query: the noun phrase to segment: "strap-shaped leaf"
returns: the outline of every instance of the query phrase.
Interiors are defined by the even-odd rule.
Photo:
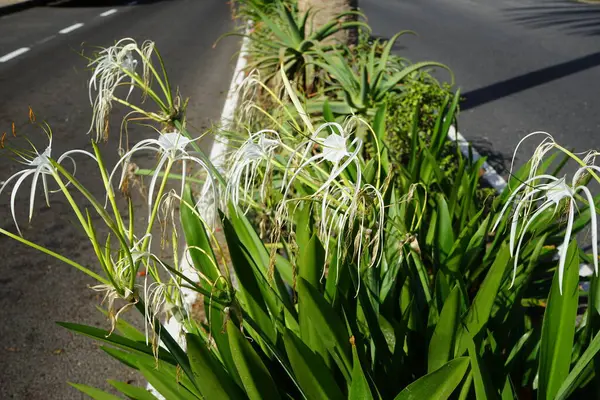
[[[255,264],[251,262],[253,258],[245,256],[247,252],[242,244],[241,244],[236,231],[228,219],[223,218],[223,227],[233,266],[237,276],[239,285],[239,289],[237,293],[243,300],[246,309],[259,326],[262,331],[275,343],[276,331],[268,311],[267,300],[273,308],[275,318],[279,316],[276,312],[275,297],[269,285],[262,275],[258,272]]]
[[[560,400],[567,399],[576,388],[575,383],[583,373],[585,369],[598,353],[600,350],[600,333],[598,333],[576,363],[572,370],[562,384],[556,396],[556,400]]]
[[[448,296],[443,306],[439,319],[429,344],[428,361],[428,372],[430,373],[438,369],[450,360],[454,358],[454,350],[456,341],[459,334],[460,308],[461,294],[459,286],[455,286]]]
[[[435,371],[425,375],[409,385],[396,396],[394,400],[419,400],[428,399],[443,400],[448,399],[462,380],[469,365],[469,357],[461,357],[450,361]]]
[[[123,382],[112,380],[108,380],[108,383],[127,396],[128,398],[136,400],[158,400],[154,395],[150,393],[147,389],[139,387]]]
[[[467,314],[464,319],[467,329],[472,336],[476,336],[481,329],[487,324],[499,289],[503,280],[504,275],[510,259],[509,247],[505,244],[497,254],[496,259],[489,270],[481,286],[478,291],[476,296],[468,310]],[[461,345],[462,350],[466,349],[466,345]]]
[[[349,336],[346,329],[346,325],[342,321],[322,295],[309,283],[300,277],[298,280],[298,296],[305,305],[303,311],[307,313],[322,341],[337,364],[346,379],[350,381],[352,367],[350,349]]]
[[[284,344],[296,381],[308,399],[319,399],[326,400],[345,399],[333,376],[321,357],[313,352],[294,334],[290,331],[286,329],[283,336]]]
[[[188,400],[196,400],[200,398],[194,395],[185,388],[177,383],[177,380],[170,377],[151,367],[145,366],[140,366],[140,371],[146,379],[160,394],[169,399]]]
[[[355,346],[352,347],[353,358],[353,362],[352,381],[350,387],[348,398],[350,400],[369,400],[373,398],[366,376],[362,368],[360,360]]]
[[[560,294],[559,276],[558,269],[554,276],[543,321],[539,360],[539,392],[538,399],[555,399],[557,393],[569,374],[571,355],[575,331],[575,324],[577,313],[578,301],[579,259],[576,241],[572,241],[568,248],[564,274],[563,290]]]
[[[117,396],[108,393],[96,388],[87,385],[71,383],[69,381],[69,385],[70,385],[85,394],[96,400],[123,400]]]
[[[227,333],[229,338],[233,359],[247,396],[251,399],[276,399],[280,398],[276,385],[263,362],[248,340],[231,321],[227,325]]]
[[[153,356],[152,347],[144,342],[134,341],[113,333],[109,335],[108,331],[101,329],[84,325],[64,322],[57,322],[57,324],[73,332],[87,336],[124,349],[141,353]],[[159,348],[159,357],[160,359],[175,365],[176,363],[174,357],[162,348]]]
[[[218,269],[215,256],[204,224],[194,210],[196,202],[192,195],[189,185],[186,186],[180,211],[181,224],[183,228],[187,244],[189,248],[189,256],[193,262],[194,267],[213,282],[217,280],[221,274]],[[210,286],[206,283],[202,282],[199,284],[203,285],[204,289],[210,290]]]
[[[244,398],[242,391],[208,348],[206,344],[202,342],[198,336],[191,334],[186,334],[187,349],[191,367],[196,380],[196,384],[203,396],[208,399],[240,399]]]
[[[149,355],[133,353],[106,346],[101,346],[101,349],[109,355],[125,365],[139,371],[142,365],[146,368],[158,370],[161,374],[166,376],[184,387],[199,398],[201,395],[194,383],[187,375],[180,373],[176,366],[167,363],[161,360],[156,360],[155,357]]]

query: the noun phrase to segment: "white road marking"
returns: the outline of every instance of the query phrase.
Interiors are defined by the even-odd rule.
[[[53,35],[46,37],[36,42],[37,45],[43,44],[57,37],[55,36],[57,35]]]
[[[111,9],[109,10],[104,12],[100,14],[101,17],[105,17],[113,14],[117,12],[119,10],[115,9]]]
[[[77,23],[75,24],[70,26],[59,31],[60,34],[67,34],[85,25],[82,23]]]
[[[0,58],[0,62],[5,62],[10,60],[16,57],[29,51],[31,49],[28,47],[22,47],[5,55],[1,57]]]

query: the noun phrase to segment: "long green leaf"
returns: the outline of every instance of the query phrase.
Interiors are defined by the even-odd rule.
[[[344,399],[343,395],[336,383],[334,378],[321,357],[313,352],[297,337],[290,330],[285,330],[283,337],[285,348],[296,380],[309,400],[318,399],[327,400]]]
[[[449,254],[455,241],[455,236],[453,230],[451,217],[449,213],[448,206],[444,197],[441,193],[437,193],[436,199],[437,209],[437,213],[436,234],[434,247],[437,253],[437,261],[443,263]]]
[[[247,396],[251,399],[276,399],[280,398],[276,385],[264,364],[252,346],[237,327],[230,321],[227,325],[227,332],[230,342],[233,359]]]
[[[193,374],[196,380],[197,386],[204,397],[210,399],[240,399],[244,398],[240,388],[236,384],[232,378],[227,372],[208,348],[206,344],[201,342],[198,336],[191,334],[186,334],[187,350]]]
[[[198,397],[201,397],[201,393],[190,378],[185,374],[181,374],[177,367],[161,360],[157,360],[154,356],[129,352],[106,346],[101,346],[101,349],[109,355],[125,365],[139,371],[143,365],[146,369],[153,369],[158,371],[170,380],[177,382]]]
[[[460,290],[459,286],[455,286],[444,303],[440,316],[429,345],[428,360],[428,373],[435,371],[450,360],[454,358],[454,349],[459,330],[460,312]]]
[[[107,393],[101,390],[87,385],[71,383],[69,381],[69,385],[70,385],[80,391],[87,395],[96,400],[123,400],[117,396]]]
[[[309,241],[304,245],[298,244],[299,248],[298,263],[298,272],[300,277],[304,279],[314,287],[319,288],[322,286],[320,282],[325,264],[325,251],[319,239],[316,234],[313,234]]]
[[[157,400],[157,398],[146,389],[128,384],[124,382],[122,382],[111,380],[107,382],[129,398],[135,400]]]
[[[141,365],[140,370],[146,379],[160,394],[169,399],[188,400],[195,400],[201,398],[194,395],[181,385],[179,385],[176,379],[174,380],[155,368]]]
[[[487,324],[499,289],[501,285],[506,269],[509,265],[510,257],[509,247],[505,243],[497,254],[496,259],[489,270],[470,307],[464,320],[467,329],[473,337]]]
[[[140,342],[131,340],[113,333],[109,335],[108,331],[101,329],[84,325],[64,322],[57,322],[57,324],[76,333],[84,335],[110,344],[124,349],[133,351],[152,356],[154,355],[152,347],[144,342]],[[166,351],[162,348],[159,348],[159,358],[172,364],[176,364],[175,359]]]
[[[300,277],[298,280],[298,297],[302,299],[305,303],[305,311],[316,328],[320,338],[339,367],[347,381],[351,381],[351,376],[352,364],[350,358],[350,350],[349,336],[346,329],[346,325],[342,321],[322,295],[309,283]]]
[[[555,399],[558,400],[567,399],[576,388],[574,384],[587,366],[600,350],[600,333],[598,333],[576,363],[572,370],[562,384],[556,395]]]
[[[448,399],[462,380],[469,365],[469,357],[460,357],[448,362],[435,371],[424,376],[409,385],[396,396],[394,400],[421,400],[428,399],[443,400]]]
[[[539,386],[538,399],[555,399],[556,395],[569,374],[571,355],[575,331],[575,323],[577,314],[578,300],[579,259],[576,241],[572,241],[568,248],[564,274],[563,291],[561,295],[558,269],[554,276],[546,310],[544,314],[539,360]]]
[[[189,185],[186,186],[183,196],[183,200],[180,211],[181,224],[183,228],[187,244],[190,248],[189,255],[193,262],[194,267],[213,282],[219,278],[220,273],[216,265],[216,259],[205,228],[204,224],[195,212],[191,209],[196,203],[192,195]],[[205,289],[211,290],[209,283],[201,282]]]
[[[369,400],[374,398],[369,387],[368,381],[362,368],[360,360],[358,356],[357,351],[354,345],[352,349],[353,355],[353,360],[352,383],[351,382],[348,398],[350,400]]]

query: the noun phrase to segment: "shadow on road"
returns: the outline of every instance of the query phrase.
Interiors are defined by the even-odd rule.
[[[476,150],[481,156],[486,158],[487,163],[495,169],[498,174],[502,175],[508,171],[512,154],[505,154],[494,149],[492,142],[487,139],[479,137],[469,138],[469,142],[474,150]]]
[[[58,1],[51,1],[46,4],[46,6],[53,7],[71,7],[75,8],[84,7],[100,7],[119,6],[123,6],[130,5],[134,0],[60,0]],[[140,5],[161,2],[166,0],[139,0],[135,1],[136,5]]]
[[[531,88],[592,68],[600,65],[600,52],[596,52],[576,59],[534,71],[480,88],[471,91],[464,94],[465,99],[461,105],[461,110],[467,110]]]
[[[570,34],[574,34],[587,36],[600,35],[600,3],[596,4],[586,4],[573,1],[557,0],[556,1],[544,2],[539,5],[533,6],[515,7],[504,9],[511,20],[526,26],[534,28],[540,28],[551,27],[558,28]]]

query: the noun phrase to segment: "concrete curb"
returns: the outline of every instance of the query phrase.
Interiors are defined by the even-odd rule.
[[[247,63],[246,55],[248,50],[249,40],[248,36],[244,36],[230,86],[221,116],[221,130],[227,130],[231,128],[234,118],[234,113],[239,101],[239,89],[244,79],[244,69]],[[227,149],[227,139],[222,136],[219,140],[214,142],[209,156],[210,160],[219,171],[223,170],[224,157]],[[175,317],[171,316],[165,325],[165,328],[184,350],[186,348],[184,327]],[[198,276],[184,251],[180,263],[181,272],[187,278],[195,282],[199,281]],[[182,288],[182,294],[185,305],[190,309],[197,300],[197,292],[190,289]],[[210,215],[210,209],[216,200],[211,198],[207,201],[198,204],[199,212],[203,217]],[[210,183],[206,182],[203,187],[201,192],[203,198],[211,197]],[[147,389],[157,398],[162,399],[163,398],[148,382]],[[246,33],[251,28],[249,23]]]
[[[456,130],[455,126],[451,126],[448,133],[448,139],[457,143],[463,155],[468,158],[470,153],[474,161],[476,161],[482,157],[470,144],[462,134]],[[507,183],[503,177],[499,175],[493,167],[486,162],[484,162],[482,167],[484,172],[482,179],[499,193],[503,191],[507,185]]]

